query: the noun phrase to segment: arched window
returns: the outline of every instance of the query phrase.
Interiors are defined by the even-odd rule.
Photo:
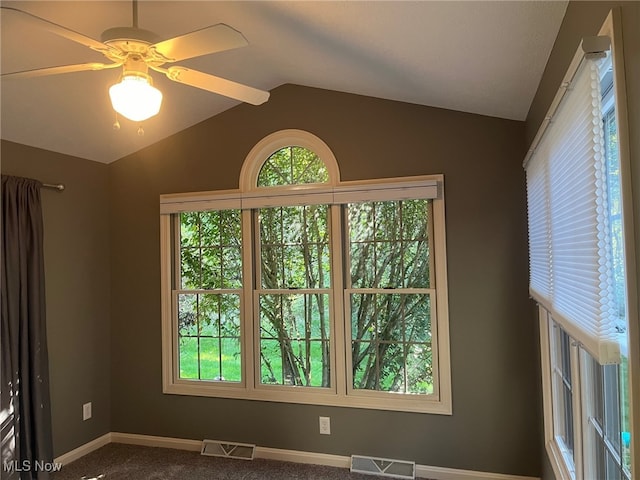
[[[316,136],[303,130],[288,129],[276,132],[267,136],[256,145],[246,157],[240,176],[240,191],[249,191],[267,187],[281,187],[297,185],[336,185],[339,181],[339,171],[336,159],[333,153],[326,143]]]

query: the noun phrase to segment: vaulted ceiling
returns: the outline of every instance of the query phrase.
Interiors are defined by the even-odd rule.
[[[242,32],[250,46],[184,60],[179,64],[265,90],[290,83],[517,120],[525,120],[568,3],[555,1],[155,1],[140,0],[138,7],[138,25],[166,39],[222,22]],[[164,101],[160,114],[143,123],[145,134],[139,137],[136,123],[120,118],[121,130],[112,129],[115,117],[109,101],[108,87],[119,80],[119,69],[16,79],[1,79],[1,138],[96,161],[109,163],[230,108],[239,102],[218,95],[171,81],[159,74],[152,73],[156,86],[164,93]],[[102,55],[83,46],[27,24],[12,11],[1,11],[1,73],[70,64],[105,61]],[[2,1],[2,5],[17,8],[99,40],[103,31],[115,26],[132,26],[132,4],[128,1]]]

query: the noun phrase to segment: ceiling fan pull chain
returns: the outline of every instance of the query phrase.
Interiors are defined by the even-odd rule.
[[[139,125],[139,127],[137,131],[137,134],[140,136],[144,136],[144,130],[142,126],[143,125]]]
[[[121,127],[121,126],[118,119],[118,114],[119,113],[115,112],[115,121],[113,125],[113,129],[117,131],[119,131]]]

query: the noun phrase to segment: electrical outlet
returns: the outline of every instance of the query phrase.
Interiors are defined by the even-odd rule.
[[[321,417],[323,416],[319,417],[319,432],[320,434],[329,435],[331,434],[330,427],[330,417]]]
[[[89,420],[92,416],[92,404],[93,403],[90,402],[83,404],[83,421]]]

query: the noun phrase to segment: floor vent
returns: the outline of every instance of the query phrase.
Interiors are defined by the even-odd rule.
[[[203,455],[214,456],[247,460],[253,460],[255,445],[238,443],[209,440],[204,439],[203,442],[201,454]]]
[[[360,473],[392,478],[411,479],[415,479],[415,462],[399,460],[352,455],[351,458],[351,472],[355,472]]]

